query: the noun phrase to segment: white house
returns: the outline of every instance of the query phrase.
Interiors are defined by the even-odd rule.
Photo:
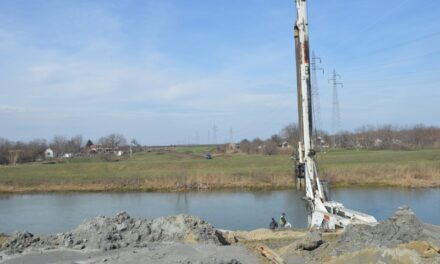
[[[46,159],[50,159],[54,157],[54,153],[52,149],[48,148],[49,149],[46,149],[44,154]]]
[[[381,147],[383,145],[383,141],[380,139],[378,138],[374,141],[373,146],[376,147]]]

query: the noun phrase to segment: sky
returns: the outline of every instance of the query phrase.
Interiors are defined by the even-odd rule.
[[[134,138],[145,145],[156,145],[229,142],[232,128],[233,140],[264,138],[279,132],[286,125],[297,121],[295,61],[292,29],[296,14],[293,0],[88,0],[0,0],[0,136],[11,140],[50,139],[57,135],[72,136],[80,134],[93,140],[113,132],[124,134],[128,140]],[[440,126],[440,1],[384,0],[309,0],[310,48],[321,59],[324,72],[317,72],[319,93],[319,128],[332,131],[332,90],[329,81],[334,68],[340,76],[343,86],[338,89],[341,129],[352,130],[364,125],[382,125],[409,126],[417,124]]]

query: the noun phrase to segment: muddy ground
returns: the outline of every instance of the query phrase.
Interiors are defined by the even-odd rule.
[[[28,232],[17,232],[10,236],[0,235],[0,262],[9,264],[18,263],[182,263],[186,264],[199,263],[213,264],[228,263],[232,264],[245,263],[275,263],[262,255],[262,248],[270,249],[279,256],[278,263],[293,263],[440,263],[440,227],[421,223],[410,209],[402,208],[391,217],[375,226],[360,225],[347,227],[345,231],[323,232],[319,230],[300,230],[290,229],[273,231],[265,229],[250,231],[221,231],[197,217],[182,215],[160,218],[152,220],[131,218],[127,213],[121,213],[113,217],[98,217],[86,221],[72,231],[48,236],[38,236]]]

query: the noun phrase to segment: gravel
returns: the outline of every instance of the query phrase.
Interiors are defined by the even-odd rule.
[[[105,251],[129,247],[146,247],[149,243],[162,242],[178,242],[194,244],[198,243],[207,244],[224,245],[226,242],[219,231],[203,220],[195,216],[181,215],[167,217],[163,217],[152,220],[140,219],[131,218],[126,212],[122,212],[113,217],[100,216],[84,222],[72,231],[49,236],[35,236],[31,233],[27,232],[16,232],[0,247],[0,251],[4,251],[7,254],[21,253],[26,249],[30,248],[53,249],[61,247],[77,250],[88,249],[99,249]]]
[[[414,241],[429,241],[435,244],[440,244],[440,229],[434,226],[422,223],[409,208],[406,207],[398,209],[392,217],[374,226],[364,225],[349,225],[334,246],[334,253],[338,254],[356,251],[368,247],[394,247],[400,244],[404,244]]]

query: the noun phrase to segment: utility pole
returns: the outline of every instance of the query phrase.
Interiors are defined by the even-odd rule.
[[[321,58],[317,57],[313,50],[312,55],[311,63],[312,69],[312,76],[311,80],[312,92],[313,101],[312,99],[313,116],[314,120],[313,123],[315,124],[314,128],[315,136],[320,147],[320,140],[317,138],[321,135],[318,135],[318,129],[322,129],[321,113],[320,109],[319,88],[317,75],[317,71],[321,71],[323,75],[324,74],[324,69],[316,64],[319,63],[320,66],[322,62]]]
[[[195,144],[198,145],[199,143],[199,135],[198,131],[195,131],[195,142],[196,140]]]
[[[212,131],[208,130],[208,142],[207,142],[209,146],[210,142],[211,144],[210,133]]]
[[[230,127],[230,136],[229,141],[232,145],[233,141],[233,129],[234,128]]]
[[[217,127],[215,124],[213,127],[213,144],[217,144]]]
[[[336,139],[336,134],[340,132],[341,128],[341,120],[339,108],[338,90],[338,86],[343,87],[343,83],[337,81],[341,79],[341,77],[339,74],[338,75],[334,69],[333,71],[333,76],[329,81],[332,85],[333,94],[332,111],[332,131],[334,135],[333,140],[333,144],[335,147],[338,143]]]

